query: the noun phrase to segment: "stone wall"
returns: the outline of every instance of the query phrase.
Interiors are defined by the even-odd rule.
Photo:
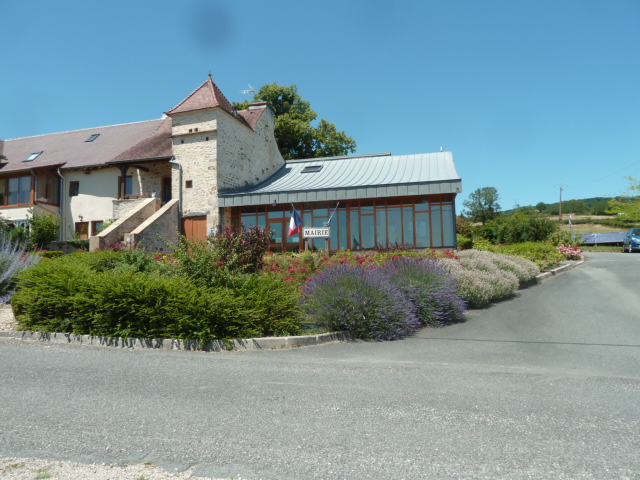
[[[219,124],[219,129],[217,146],[218,154],[218,188],[220,192],[237,190],[256,185],[268,178],[285,164],[276,143],[274,133],[274,114],[270,107],[262,105],[249,108],[253,110],[262,110],[262,114],[253,130],[230,116],[222,118]]]
[[[138,169],[130,168],[128,173],[133,175],[137,181],[135,182],[139,187],[139,191],[134,191],[134,193],[141,195],[147,194],[152,195],[154,191],[156,193],[155,197],[161,198],[162,192],[162,179],[166,177],[171,177],[171,166],[167,161],[159,163],[146,163],[142,165],[149,170],[148,172]]]
[[[127,216],[132,212],[136,210],[149,199],[147,198],[140,198],[136,199],[131,199],[113,200],[113,215],[111,218],[115,219],[119,219]]]
[[[157,198],[149,198],[147,199],[140,199],[136,201],[138,203],[137,207],[124,216],[120,218],[107,228],[95,236],[90,236],[89,248],[91,252],[100,249],[124,239],[125,234],[131,232],[160,209],[161,200]]]
[[[207,230],[211,231],[220,225],[220,215],[218,202],[218,192],[244,188],[258,184],[276,172],[285,163],[276,145],[274,133],[274,114],[270,107],[263,105],[250,108],[264,110],[254,129],[250,127],[238,118],[219,108],[214,108],[183,113],[173,115],[173,151],[175,159],[182,167],[182,216],[207,215]],[[172,171],[173,199],[179,198],[180,181],[178,168]]]
[[[179,228],[178,201],[179,200],[175,199],[170,201],[130,233],[124,234],[124,242],[144,247],[147,251],[163,253],[173,253],[173,248],[171,247],[178,244]]]
[[[208,221],[209,227],[217,224],[218,215],[217,200],[217,129],[219,116],[228,114],[220,109],[208,109],[208,110],[176,115],[173,118],[173,152],[176,161],[180,163],[182,170],[182,185],[180,185],[180,174],[179,169],[173,169],[172,176],[172,195],[174,199],[178,198],[182,187],[182,216],[205,215],[212,218]]]

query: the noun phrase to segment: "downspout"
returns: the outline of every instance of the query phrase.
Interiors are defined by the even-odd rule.
[[[175,156],[172,156],[171,160],[168,162],[173,165],[177,165],[179,170],[179,218],[182,219],[183,207],[183,195],[182,190],[183,176],[183,172],[181,163],[175,160]]]
[[[62,175],[60,167],[57,168],[57,173],[61,180],[61,183],[59,196],[61,224],[60,232],[59,233],[60,237],[60,241],[62,242],[66,241],[66,228],[64,204],[65,202],[64,190],[65,180],[64,176]]]

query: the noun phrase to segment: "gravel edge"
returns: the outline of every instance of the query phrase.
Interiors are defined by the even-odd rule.
[[[227,479],[213,479],[209,477],[197,477],[192,475],[192,468],[182,472],[170,473],[151,463],[141,464],[136,463],[119,466],[104,464],[87,464],[78,462],[45,460],[34,458],[0,457],[0,475],[1,479],[18,480],[51,479],[56,480],[83,480],[87,479],[104,480],[200,480],[229,480]]]

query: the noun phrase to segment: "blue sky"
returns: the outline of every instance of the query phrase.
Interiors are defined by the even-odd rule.
[[[397,154],[436,152],[442,147],[453,152],[464,190],[457,203],[459,211],[468,193],[485,186],[497,187],[503,209],[558,201],[561,186],[564,199],[619,195],[629,185],[624,176],[640,176],[640,3],[636,0],[415,0],[231,1],[201,0],[19,1],[0,0],[3,39],[0,45],[4,71],[0,79],[0,138],[5,139],[159,118],[205,81],[209,72],[231,102],[248,98],[239,91],[268,83],[293,84],[318,113],[358,141],[357,153],[391,152]]]

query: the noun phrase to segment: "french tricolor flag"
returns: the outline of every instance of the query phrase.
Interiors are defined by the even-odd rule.
[[[293,206],[293,211],[291,216],[288,235],[289,237],[300,233],[300,228],[303,224],[302,220],[297,211]]]

